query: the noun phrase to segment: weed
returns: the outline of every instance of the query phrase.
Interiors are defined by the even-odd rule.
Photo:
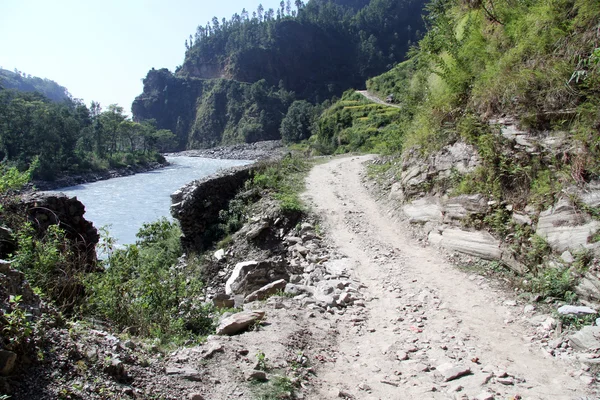
[[[257,362],[256,367],[257,370],[267,371],[269,369],[267,364],[268,360],[264,352],[259,350],[256,355]]]
[[[276,400],[293,398],[295,388],[289,377],[277,375],[271,378],[269,382],[265,383],[254,383],[253,388],[253,397],[257,400]]]
[[[597,318],[598,318],[598,314],[574,315],[565,315],[557,313],[556,314],[557,319],[561,322],[563,326],[570,327],[576,330],[580,330],[584,326],[590,325],[594,325]]]

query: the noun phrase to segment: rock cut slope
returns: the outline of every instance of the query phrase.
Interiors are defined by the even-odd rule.
[[[435,250],[416,245],[402,224],[396,224],[369,193],[363,182],[365,161],[371,160],[372,156],[338,158],[315,167],[307,179],[306,200],[321,217],[329,237],[343,255],[347,269],[352,271],[352,278],[362,283],[365,306],[359,317],[355,312],[337,316],[336,326],[339,333],[335,361],[323,365],[319,373],[319,398],[392,399],[518,399],[567,399],[584,398],[592,393],[594,379],[588,372],[589,366],[574,363],[574,356],[559,360],[542,350],[541,343],[552,340],[553,319],[547,315],[537,313],[534,307],[512,298],[482,277],[466,274],[448,263]],[[559,339],[558,347],[568,347]]]

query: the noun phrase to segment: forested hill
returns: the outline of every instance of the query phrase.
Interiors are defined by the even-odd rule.
[[[48,79],[44,79],[26,74],[20,71],[11,72],[11,71],[0,68],[0,88],[11,89],[15,89],[24,92],[37,92],[42,94],[47,98],[53,101],[61,101],[71,99],[71,95],[66,88],[53,81]]]
[[[229,142],[270,139],[280,137],[279,126],[287,110],[294,100],[304,99],[317,104],[340,94],[352,87],[362,87],[367,78],[382,73],[403,60],[408,49],[417,39],[423,29],[422,12],[425,0],[311,0],[307,2],[281,2],[281,8],[265,10],[261,5],[254,11],[243,10],[228,19],[213,18],[211,22],[198,26],[197,31],[186,40],[186,49],[184,61],[174,74],[166,70],[151,70],[144,81],[144,92],[135,101],[132,108],[134,116],[138,120],[155,119],[160,128],[169,129],[177,134],[180,148],[203,147]],[[214,83],[215,79],[225,79],[226,83]]]

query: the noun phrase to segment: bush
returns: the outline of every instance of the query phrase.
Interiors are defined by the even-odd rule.
[[[163,218],[156,222],[144,225],[137,234],[138,240],[135,245],[130,245],[110,252],[105,267],[105,271],[91,276],[87,281],[89,296],[88,312],[110,321],[119,329],[127,328],[139,335],[171,340],[175,337],[186,339],[209,334],[213,331],[212,307],[202,304],[203,285],[197,277],[199,274],[195,265],[185,265],[178,262],[178,258],[183,254],[179,238],[181,233],[178,225]]]

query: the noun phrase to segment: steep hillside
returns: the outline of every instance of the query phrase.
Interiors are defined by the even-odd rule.
[[[13,89],[25,92],[37,92],[42,94],[49,99],[53,101],[71,100],[71,96],[66,88],[49,79],[44,79],[37,77],[33,77],[19,71],[13,72],[0,68],[0,88]]]
[[[334,96],[338,96],[350,87],[362,86],[367,78],[384,71],[402,60],[411,43],[415,41],[422,26],[421,16],[424,0],[405,0],[339,1],[335,2],[312,0],[305,5],[298,1],[295,10],[285,6],[277,10],[265,10],[261,7],[251,15],[245,10],[228,20],[215,18],[205,26],[199,26],[195,35],[186,42],[186,51],[184,63],[172,74],[166,70],[150,71],[144,82],[144,92],[135,100],[132,108],[136,120],[155,119],[160,127],[177,132],[180,148],[191,148],[235,141],[254,141],[279,137],[278,126],[294,98],[319,103]],[[239,123],[240,117],[226,116],[213,112],[213,108],[243,109],[252,108],[249,125],[244,132],[232,134],[228,125]],[[279,93],[280,100],[258,101],[252,93],[244,88],[264,80],[264,92]],[[220,95],[221,106],[213,107],[216,97],[209,101],[203,96],[215,86],[227,91],[235,90],[242,95]],[[199,119],[213,126],[208,134],[194,127]],[[225,79],[221,84],[213,83],[213,79]],[[281,103],[272,111],[273,101]],[[259,116],[263,113],[267,114],[265,118]]]
[[[389,107],[387,120],[381,118],[381,104],[369,104],[350,91],[321,116],[318,132],[310,141],[321,151],[380,150],[392,156],[381,168],[392,199],[401,206],[408,220],[423,226],[429,242],[452,250],[492,260],[511,269],[516,279],[516,285],[534,293],[564,301],[578,300],[597,304],[600,300],[600,220],[600,96],[600,3],[594,0],[518,1],[507,0],[472,2],[453,0],[435,0],[428,5],[428,32],[406,62],[366,82],[370,91],[394,102],[397,108]]]

